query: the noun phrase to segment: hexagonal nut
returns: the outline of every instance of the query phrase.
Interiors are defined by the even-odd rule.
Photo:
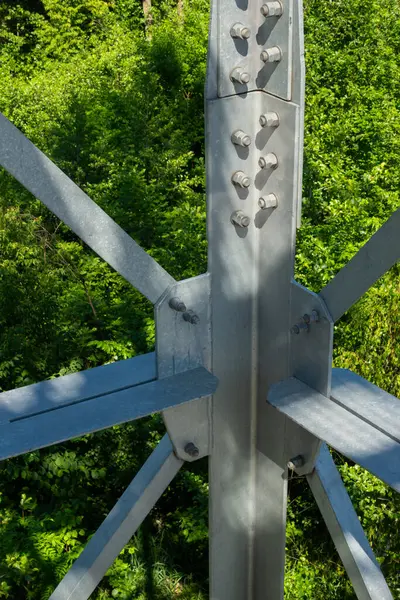
[[[276,208],[278,203],[276,195],[272,193],[271,193],[259,198],[258,203],[259,207],[263,210],[267,209]]]
[[[231,223],[235,225],[242,228],[246,228],[249,226],[250,222],[250,218],[246,215],[240,210],[239,210],[232,213],[231,218]]]

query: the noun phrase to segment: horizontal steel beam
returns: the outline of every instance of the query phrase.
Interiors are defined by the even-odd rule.
[[[64,376],[50,380],[0,393],[0,422],[10,421],[52,410],[115,392],[157,379],[155,352],[129,359]]]
[[[358,415],[347,410],[332,400],[321,394],[295,378],[290,378],[272,386],[268,395],[269,403],[305,429],[381,479],[400,493],[400,444],[364,420]]]
[[[400,259],[400,209],[398,209],[388,220],[319,293],[325,302],[333,320],[337,321],[361,296]]]
[[[400,400],[349,370],[341,369],[332,369],[332,385],[331,396],[334,401],[353,413],[358,415],[365,421],[385,434],[393,438],[395,441],[400,442]]]
[[[45,155],[16,128],[13,124],[0,113],[0,165],[10,173],[27,189],[40,200],[67,225],[90,247],[102,258],[154,304],[163,293],[175,280],[119,226]]]
[[[359,600],[393,600],[392,596],[357,516],[345,487],[327,447],[323,444],[313,472],[307,479],[325,522]]]
[[[165,435],[101,525],[71,568],[52,594],[49,600],[87,600],[100,582],[107,570],[136,531],[181,467],[184,462],[175,456],[169,437]]]
[[[217,386],[217,379],[202,366],[173,376],[128,388],[41,413],[32,416],[22,417],[0,425],[0,460],[21,454],[77,437],[140,418],[214,393]]]

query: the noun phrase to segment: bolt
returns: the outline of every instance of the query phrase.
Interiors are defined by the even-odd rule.
[[[317,310],[312,310],[311,315],[305,314],[301,318],[298,323],[293,326],[290,331],[292,333],[297,335],[303,331],[309,331],[309,327],[311,323],[315,323],[319,322],[319,314]]]
[[[232,143],[243,147],[248,147],[251,143],[251,137],[241,130],[237,130],[232,133],[231,138]]]
[[[267,195],[259,198],[258,202],[258,206],[262,209],[276,208],[277,206],[277,198],[275,194],[271,193]]]
[[[264,62],[267,63],[280,62],[282,58],[282,53],[280,48],[276,46],[262,51],[260,55],[260,59]]]
[[[274,169],[277,168],[278,164],[278,160],[275,154],[273,153],[269,153],[263,157],[260,157],[260,158],[258,162],[259,166],[263,169],[270,168]]]
[[[169,304],[170,308],[178,312],[185,312],[186,310],[186,306],[178,297],[174,297],[169,300]]]
[[[190,442],[186,444],[184,448],[185,453],[189,455],[192,458],[197,458],[199,455],[199,450],[195,445],[193,442]]]
[[[198,316],[192,310],[188,310],[183,313],[183,319],[191,324],[196,325],[200,320]]]
[[[263,16],[266,17],[276,16],[278,17],[282,15],[283,13],[283,7],[281,3],[281,2],[274,0],[276,1],[270,1],[263,4],[260,10]]]
[[[242,228],[246,228],[249,226],[250,222],[250,218],[243,213],[243,211],[239,210],[234,212],[231,216],[231,220],[232,224],[236,225]]]
[[[288,464],[288,468],[292,470],[303,467],[305,463],[305,458],[301,455],[299,455],[289,460]]]
[[[234,82],[242,84],[247,84],[250,80],[250,75],[246,72],[240,67],[235,67],[232,71],[230,75],[230,78],[232,82]]]
[[[309,330],[309,325],[304,318],[299,319],[301,320],[291,328],[291,333],[295,334],[299,334],[304,331],[308,332]]]
[[[250,178],[242,171],[236,171],[232,176],[231,180],[234,185],[237,185],[243,188],[247,188],[250,186],[251,182]]]
[[[259,121],[261,126],[264,127],[278,127],[280,123],[279,115],[275,112],[269,112],[260,116]]]
[[[231,27],[230,34],[232,38],[248,39],[250,37],[251,33],[249,28],[245,26],[241,23],[236,23]]]

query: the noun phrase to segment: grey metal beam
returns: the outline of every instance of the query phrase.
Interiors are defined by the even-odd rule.
[[[358,252],[335,276],[319,293],[325,302],[334,321],[338,320],[375,282],[400,259],[400,209],[398,209]]]
[[[313,472],[307,479],[322,515],[359,600],[392,600],[393,598],[360,523],[347,492],[327,447],[323,444]]]
[[[264,402],[268,388],[274,382],[292,374],[293,363],[290,359],[291,298],[297,209],[301,192],[301,174],[304,85],[301,1],[283,0],[283,17],[260,18],[260,4],[243,1],[222,0],[211,4],[211,27],[206,95],[206,124],[209,266],[211,280],[212,370],[221,380],[211,406],[212,430],[210,465],[210,597],[214,600],[225,598],[235,600],[268,598],[275,600],[283,599],[286,533],[287,465],[293,448],[300,446],[311,458],[318,444],[313,437]],[[263,65],[259,54],[271,45],[282,47],[284,57],[280,65]],[[230,37],[230,28],[237,18],[252,31],[247,46]],[[234,84],[228,77],[236,65],[248,69],[249,85]],[[278,164],[276,169],[263,168],[265,156],[275,154]],[[267,127],[266,113],[279,115],[279,126]],[[276,195],[276,206],[266,208],[261,198]],[[248,141],[242,146],[234,141],[238,129]],[[326,363],[317,377],[327,386]],[[236,185],[231,175],[241,173],[243,186]],[[243,212],[244,221],[234,220],[238,210]],[[326,327],[324,341],[331,339]],[[294,41],[291,37],[293,30],[298,35]],[[292,103],[281,98],[293,97]],[[261,87],[268,92],[252,90]]]
[[[168,287],[174,283],[174,279],[119,226],[73,182],[45,155],[31,142],[5,117],[0,112],[0,165],[10,173],[27,189],[40,200],[78,235],[93,250],[154,304]]]
[[[202,367],[160,380],[154,381],[94,398],[75,404],[24,418],[17,419],[0,425],[0,460],[24,453],[100,430],[149,415],[186,402],[212,394],[217,386],[217,379]]]
[[[346,409],[360,416],[367,422],[385,434],[393,438],[395,441],[400,442],[400,400],[373,384],[354,373],[348,370],[342,369],[333,369],[332,374],[332,387],[331,396],[335,402],[341,405]]]
[[[354,414],[295,378],[290,378],[272,386],[268,395],[268,402],[298,424],[322,440],[381,479],[400,493],[400,444]]]
[[[52,594],[49,600],[87,600],[101,580],[108,569],[124,547],[129,541],[184,463],[174,455],[173,448],[168,436],[165,435],[101,525],[71,568]]]
[[[118,391],[151,381],[157,378],[155,353],[150,353],[129,359],[64,376],[58,378],[11,390],[0,394],[0,422],[9,421],[59,408]]]

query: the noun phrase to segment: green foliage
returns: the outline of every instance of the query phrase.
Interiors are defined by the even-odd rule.
[[[203,100],[209,8],[205,0],[183,3],[183,12],[170,0],[152,2],[152,25],[145,25],[141,3],[135,0],[3,0],[0,7],[0,109],[176,278],[181,279],[206,271]],[[383,4],[377,0],[305,0],[307,83],[303,224],[298,236],[296,279],[318,292],[399,205],[399,84],[400,10],[396,0]],[[151,306],[6,173],[0,170],[0,391],[134,356],[153,349],[155,336]],[[46,599],[159,440],[163,429],[158,418],[151,418],[4,462],[0,467],[0,598]],[[202,599],[207,597],[207,470],[202,460],[183,471],[112,566],[92,598]],[[400,357],[399,266],[395,266],[336,326],[335,364],[355,371],[394,394],[400,395]],[[290,480],[286,594],[287,599],[354,599],[354,594],[303,478]],[[399,498],[367,472],[336,457],[344,480],[395,597],[399,599]]]

